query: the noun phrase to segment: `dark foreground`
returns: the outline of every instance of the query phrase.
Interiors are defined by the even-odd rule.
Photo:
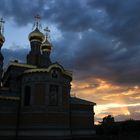
[[[19,138],[13,137],[14,138],[6,137],[0,137],[0,140],[140,140],[140,132],[139,135],[134,133],[133,134],[129,134],[117,135],[118,136],[114,135],[110,136],[105,135],[99,136],[97,135],[93,137],[76,137],[66,138],[52,137],[54,138],[50,137],[47,138],[43,137],[17,137]]]

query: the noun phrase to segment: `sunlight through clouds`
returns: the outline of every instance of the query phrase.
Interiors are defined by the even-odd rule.
[[[74,93],[74,95],[79,97],[85,99],[95,102],[95,100],[97,104],[95,107],[96,118],[96,122],[100,120],[105,116],[110,114],[117,118],[118,116],[124,116],[124,119],[128,118],[129,119],[133,114],[134,113],[139,113],[139,109],[138,111],[137,109],[132,111],[131,107],[135,108],[140,107],[140,103],[138,102],[140,98],[140,89],[137,85],[129,87],[125,86],[116,85],[104,80],[92,78],[90,78],[83,81],[73,81],[72,86],[72,93]],[[123,121],[123,117],[121,118]]]

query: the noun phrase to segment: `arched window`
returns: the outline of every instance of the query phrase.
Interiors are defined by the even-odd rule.
[[[58,76],[58,71],[56,70],[52,70],[51,74],[52,72],[52,78],[56,78],[57,80]]]
[[[24,90],[24,106],[29,106],[30,104],[31,90],[32,89],[28,86],[26,86]]]

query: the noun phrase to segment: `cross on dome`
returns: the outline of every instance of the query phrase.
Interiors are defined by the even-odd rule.
[[[36,28],[40,29],[41,27],[40,21],[41,17],[39,15],[35,15],[37,16],[34,16],[35,21],[34,22],[33,29]]]
[[[45,37],[44,42],[47,38],[50,39],[49,33],[50,31],[48,27],[47,27],[44,29],[45,33]]]
[[[50,31],[48,27],[47,27],[43,30],[45,31],[45,34],[48,38],[48,34]]]

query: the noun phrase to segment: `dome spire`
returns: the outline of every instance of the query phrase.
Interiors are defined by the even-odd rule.
[[[31,42],[34,41],[38,41],[42,43],[42,42],[44,38],[44,34],[41,32],[40,31],[41,26],[40,22],[40,18],[41,19],[39,15],[37,15],[33,18],[35,19],[33,26],[33,30],[29,35],[29,39]]]
[[[36,28],[40,29],[41,28],[41,24],[40,21],[41,17],[39,15],[35,15],[37,16],[34,16],[35,22],[34,20],[33,29]]]
[[[48,27],[47,26],[44,30],[45,32],[45,36],[48,37],[49,37],[49,33],[50,31]]]

